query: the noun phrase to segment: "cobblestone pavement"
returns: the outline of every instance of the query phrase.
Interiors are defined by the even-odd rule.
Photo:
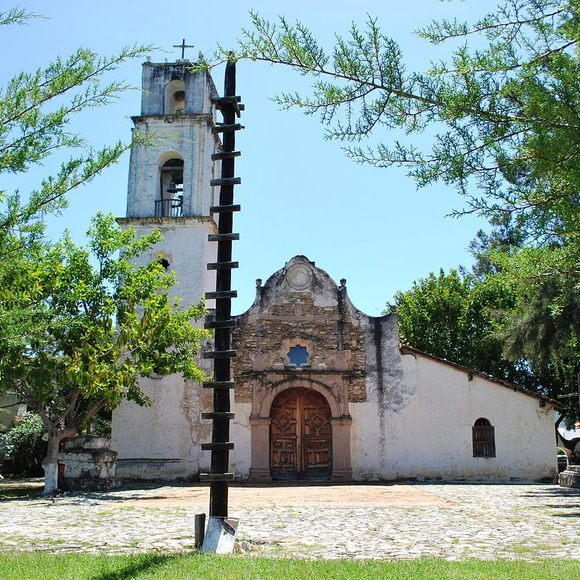
[[[386,559],[440,557],[452,560],[471,557],[532,559],[541,557],[580,558],[580,490],[564,489],[554,485],[377,484],[373,485],[233,486],[230,490],[230,516],[240,518],[238,538],[241,549],[249,554],[314,558],[373,558]],[[0,550],[44,550],[52,552],[79,551],[117,554],[147,551],[181,551],[193,549],[193,515],[207,510],[208,489],[199,485],[154,487],[99,493],[66,494],[53,500],[29,493],[19,496],[9,490],[16,485],[0,481]]]

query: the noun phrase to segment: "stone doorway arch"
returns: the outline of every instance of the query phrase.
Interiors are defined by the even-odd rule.
[[[330,415],[330,441],[329,450],[330,456],[329,463],[330,479],[340,481],[348,481],[352,479],[350,436],[352,419],[348,411],[348,403],[336,397],[333,389],[313,378],[302,377],[283,381],[268,389],[262,384],[253,384],[253,395],[252,414],[250,418],[251,440],[251,465],[249,475],[250,482],[272,481],[272,468],[271,461],[272,449],[271,442],[272,410],[279,395],[289,392],[291,397],[292,391],[303,393],[308,392],[325,401]]]

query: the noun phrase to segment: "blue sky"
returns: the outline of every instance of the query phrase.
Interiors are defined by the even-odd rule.
[[[356,306],[369,314],[378,316],[395,291],[408,289],[413,281],[439,269],[472,264],[466,246],[485,222],[472,216],[457,220],[445,217],[452,209],[462,207],[463,199],[442,183],[418,191],[403,170],[356,166],[343,155],[340,143],[324,140],[324,129],[316,119],[297,111],[282,111],[270,99],[278,92],[305,89],[307,80],[292,71],[245,61],[238,65],[238,91],[247,107],[242,121],[246,128],[237,139],[243,155],[236,168],[243,184],[236,189],[242,208],[234,227],[241,237],[234,250],[241,265],[233,281],[240,295],[233,309],[240,313],[252,303],[256,277],[265,279],[296,254],[306,255],[336,280],[346,277],[349,295]],[[472,19],[493,3],[423,0],[391,1],[295,0],[291,3],[245,1],[163,3],[144,0],[138,2],[103,0],[96,2],[60,0],[48,3],[40,0],[20,2],[19,6],[46,17],[22,26],[3,27],[0,41],[3,54],[0,85],[21,70],[30,71],[85,45],[101,54],[112,54],[126,44],[143,43],[160,47],[151,54],[153,62],[174,61],[180,53],[171,47],[184,39],[195,46],[189,57],[195,59],[200,50],[209,56],[217,43],[227,48],[249,23],[248,10],[253,9],[269,19],[281,15],[306,22],[321,41],[331,43],[334,32],[345,33],[352,22],[363,23],[367,14],[377,17],[382,30],[401,44],[409,69],[421,69],[446,53],[411,34],[413,30],[435,18]],[[128,155],[119,164],[70,196],[70,206],[61,217],[48,219],[50,233],[56,237],[67,227],[80,242],[92,216],[99,210],[125,216]],[[140,93],[135,89],[107,108],[93,110],[75,120],[74,127],[94,146],[130,137],[131,117],[140,113]],[[3,188],[18,187],[23,194],[32,189],[51,168],[49,164],[23,175],[4,179]],[[116,75],[138,88],[141,77],[141,62],[133,61],[124,65]],[[216,68],[213,78],[221,91],[224,71]],[[386,132],[376,136],[387,144],[395,138]]]

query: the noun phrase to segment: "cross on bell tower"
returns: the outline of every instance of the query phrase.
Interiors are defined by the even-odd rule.
[[[185,42],[185,38],[183,38],[182,41],[183,42],[179,45],[173,45],[174,48],[181,48],[181,58],[183,61],[185,53],[185,49],[190,48],[194,48],[194,45],[186,45]]]

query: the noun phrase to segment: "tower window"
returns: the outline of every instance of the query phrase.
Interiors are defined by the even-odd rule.
[[[290,366],[303,367],[308,366],[308,352],[306,347],[300,346],[295,346],[290,348],[289,352],[287,354]]]
[[[478,418],[475,422],[472,428],[473,450],[473,457],[496,457],[494,428],[489,420],[485,418]]]
[[[184,163],[182,159],[176,158],[171,158],[162,165],[160,169],[160,199],[156,202],[155,213],[156,217],[181,217],[183,213],[183,177]]]
[[[183,80],[178,79],[174,79],[167,84],[165,91],[165,104],[164,111],[166,115],[171,115],[185,112],[185,84]]]

